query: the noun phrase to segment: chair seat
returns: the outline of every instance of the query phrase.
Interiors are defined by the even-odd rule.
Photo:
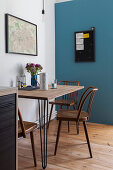
[[[37,128],[37,124],[33,122],[31,122],[23,121],[24,125],[25,131],[26,134],[30,133],[32,131]],[[22,136],[22,131],[19,119],[18,121],[18,137],[22,137],[23,135]]]
[[[57,114],[57,120],[72,121],[77,121],[77,119],[78,111],[76,110],[71,110],[67,109],[69,110],[60,109]],[[87,121],[89,118],[89,114],[87,112],[83,111],[82,110],[79,118],[79,121]]]
[[[49,102],[49,104],[61,105],[72,106],[77,103],[73,100],[60,99],[56,99],[53,101]]]

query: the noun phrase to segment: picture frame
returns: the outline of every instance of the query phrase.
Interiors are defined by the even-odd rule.
[[[37,25],[25,20],[18,17],[14,16],[10,14],[5,14],[5,35],[6,43],[5,41],[6,49],[6,53],[15,54],[27,55],[36,56],[38,55],[37,44]]]

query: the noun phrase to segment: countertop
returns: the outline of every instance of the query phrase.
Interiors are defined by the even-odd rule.
[[[18,88],[14,87],[0,87],[0,96],[9,95],[9,94],[18,93]]]

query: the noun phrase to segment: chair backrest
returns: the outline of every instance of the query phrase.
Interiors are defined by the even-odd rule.
[[[97,90],[99,89],[95,88],[97,87],[91,86],[87,88],[82,95],[78,106],[78,113],[77,120],[79,121],[80,114],[86,101],[88,100],[86,99],[89,99],[87,107],[87,112],[90,117],[90,115],[92,106],[94,98],[95,95]]]
[[[24,125],[21,113],[19,107],[18,109],[18,113],[19,121],[22,132],[22,135],[25,139],[26,137],[25,129]]]
[[[68,100],[74,100],[77,104],[78,95],[78,91],[75,92],[62,96],[63,99]],[[66,85],[75,86],[79,86],[79,81],[60,81],[59,80],[58,85]]]

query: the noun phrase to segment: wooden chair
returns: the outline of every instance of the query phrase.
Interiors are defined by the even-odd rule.
[[[18,138],[22,137],[25,138],[26,138],[26,136],[29,132],[30,134],[31,142],[33,155],[34,161],[34,166],[36,167],[37,166],[36,159],[35,147],[34,142],[34,137],[33,133],[34,129],[38,128],[37,127],[37,124],[36,123],[23,121],[21,113],[19,109],[18,110],[18,114],[19,118],[18,123]]]
[[[62,96],[63,97],[59,99],[55,99],[55,100],[48,103],[51,104],[51,108],[50,113],[48,126],[49,128],[49,124],[51,119],[53,108],[54,105],[59,105],[61,109],[63,106],[64,106],[68,108],[70,108],[72,106],[74,110],[77,108],[78,100],[78,91],[75,92]],[[59,84],[57,85],[68,85],[75,86],[79,86],[79,81],[61,81],[57,83]],[[78,125],[76,123],[77,133],[78,134],[79,132]],[[69,131],[69,121],[68,123],[68,133]]]
[[[61,126],[62,121],[76,121],[77,123],[82,122],[83,124],[85,133],[88,146],[89,150],[90,156],[92,159],[92,154],[91,150],[90,143],[89,139],[86,125],[86,121],[89,119],[92,106],[93,101],[95,94],[98,89],[94,87],[90,86],[92,87],[87,88],[81,97],[78,107],[78,109],[76,110],[72,110],[68,109],[66,110],[60,109],[58,112],[57,116],[57,120],[59,120],[58,130],[57,135],[55,148],[54,155],[56,155],[59,139]],[[84,112],[83,107],[87,100],[88,100],[88,104],[86,112],[85,110]]]

